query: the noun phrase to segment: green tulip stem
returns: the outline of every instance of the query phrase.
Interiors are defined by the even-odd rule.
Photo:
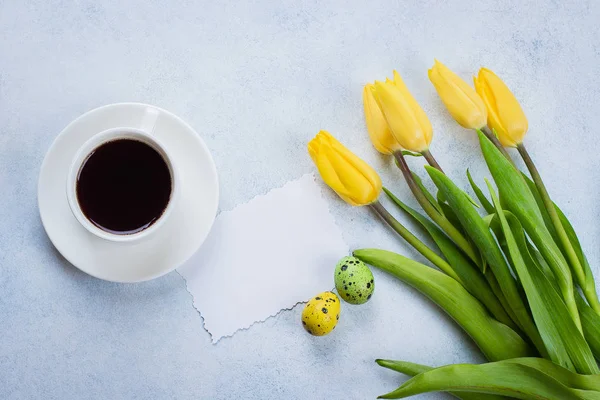
[[[397,233],[407,242],[421,254],[435,265],[442,271],[452,278],[460,282],[460,279],[451,266],[442,258],[421,241],[389,213],[377,199],[375,202],[370,204],[371,208]]]
[[[512,159],[506,149],[502,145],[497,137],[489,128],[490,127],[484,126],[486,127],[481,128],[481,132],[491,141],[510,162],[514,165],[514,163]]]
[[[586,280],[586,274],[567,234],[561,222],[554,204],[550,197],[539,172],[522,142],[517,147],[520,154],[529,171],[551,220],[574,273],[577,280],[584,294],[590,305],[596,312],[600,314],[600,303],[595,288],[595,284],[591,284]],[[588,278],[594,280],[591,274]]]
[[[428,149],[421,152],[421,153],[425,159],[426,159],[430,166],[431,166],[443,173],[443,171],[441,167]]]
[[[476,265],[480,261],[471,245],[458,229],[455,228],[450,221],[433,206],[427,198],[415,180],[409,167],[401,151],[397,151],[393,153],[397,161],[397,167],[401,170],[410,189],[418,202],[428,216],[444,231],[445,231],[456,244]]]

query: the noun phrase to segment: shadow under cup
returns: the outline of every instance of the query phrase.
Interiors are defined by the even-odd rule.
[[[116,128],[97,134],[84,144],[73,161],[67,184],[69,203],[76,218],[90,232],[105,239],[116,241],[132,241],[148,235],[163,224],[173,205],[176,186],[174,170],[171,161],[163,147],[149,134],[138,129]]]

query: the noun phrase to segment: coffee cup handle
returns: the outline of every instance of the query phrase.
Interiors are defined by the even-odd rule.
[[[157,109],[148,107],[141,121],[140,128],[141,130],[150,135],[154,135],[153,134],[159,114]]]

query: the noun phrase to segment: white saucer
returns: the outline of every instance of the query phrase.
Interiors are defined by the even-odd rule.
[[[161,276],[175,269],[187,260],[200,246],[208,235],[214,221],[218,205],[218,178],[211,154],[200,136],[185,122],[171,113],[156,107],[137,103],[119,103],[105,106],[89,111],[72,122],[60,133],[50,148],[43,162],[38,183],[38,204],[43,225],[51,241],[61,254],[76,267],[89,274],[101,279],[118,282],[140,282]],[[153,134],[164,145],[177,166],[181,191],[178,201],[164,225],[152,235],[140,242],[128,243],[111,242],[93,235],[78,222],[69,208],[66,192],[66,181],[72,159],[84,142],[97,133],[115,127],[136,127],[149,107],[155,108],[159,114]]]

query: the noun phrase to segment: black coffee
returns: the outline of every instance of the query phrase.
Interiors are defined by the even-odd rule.
[[[153,148],[142,142],[130,139],[118,139],[101,145],[92,152],[84,162],[79,172],[76,189],[78,202],[85,216],[95,225],[105,231],[117,234],[132,234],[143,230],[152,225],[163,213],[170,199],[172,188],[171,175],[168,167],[162,156]]]

